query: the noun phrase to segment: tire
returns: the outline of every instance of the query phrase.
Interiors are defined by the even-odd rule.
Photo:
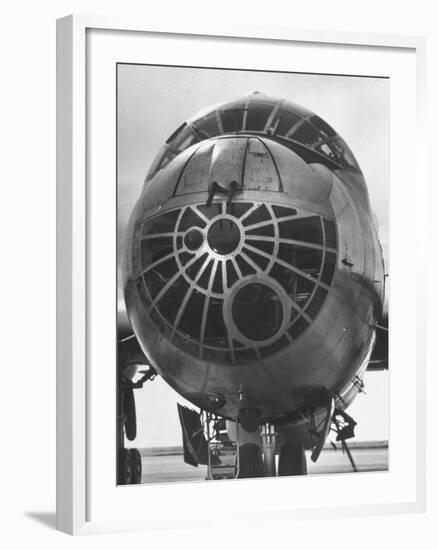
[[[133,441],[136,437],[137,432],[136,417],[136,412],[134,392],[133,388],[128,388],[123,391],[123,411],[126,417],[125,428],[125,432],[126,436],[129,441]]]
[[[247,443],[240,446],[239,450],[240,464],[238,478],[255,478],[263,476],[263,468],[261,448],[257,445],[252,443]]]
[[[130,484],[140,484],[142,477],[142,458],[140,453],[138,449],[134,448],[130,450],[131,468],[132,474],[131,472],[131,477]]]
[[[307,475],[307,466],[304,445],[288,442],[281,446],[279,457],[278,472],[278,476],[286,476]]]
[[[132,471],[131,454],[129,450],[125,448],[119,450],[117,458],[117,485],[123,485],[130,484],[132,477]]]

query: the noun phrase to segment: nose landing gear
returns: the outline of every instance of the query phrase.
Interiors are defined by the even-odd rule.
[[[276,469],[276,458],[278,443],[278,436],[273,425],[267,422],[262,425],[261,433],[263,452],[264,475],[268,477],[305,475],[307,474],[307,468],[304,444],[293,441],[285,441],[280,445],[279,452],[278,469]]]
[[[272,477],[276,476],[276,465],[275,461],[277,441],[277,434],[273,425],[267,422],[262,425],[261,430],[261,434],[263,453],[263,457],[264,475],[268,477]]]
[[[261,425],[259,445],[249,443],[245,443],[239,446],[240,467],[238,477],[269,477],[284,476],[307,475],[307,468],[304,444],[298,441],[281,441],[273,423],[265,422]],[[276,458],[278,454],[278,466]]]

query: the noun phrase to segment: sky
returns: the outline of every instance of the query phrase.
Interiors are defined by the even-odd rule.
[[[329,123],[346,141],[360,165],[368,186],[371,204],[379,225],[379,235],[388,267],[389,142],[389,79],[344,76],[264,72],[137,65],[118,65],[118,171],[117,178],[118,218],[117,223],[119,248],[121,252],[128,219],[141,191],[145,176],[160,147],[179,125],[208,106],[256,91],[290,100],[314,112]],[[138,424],[138,435],[134,445],[141,447],[182,444],[175,402],[185,402],[158,377],[136,393]],[[355,433],[360,440],[388,439],[389,420],[388,415],[388,373],[367,373],[365,380],[367,394],[359,396],[347,411],[359,422]]]

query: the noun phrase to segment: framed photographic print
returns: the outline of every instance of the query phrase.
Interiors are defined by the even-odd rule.
[[[184,525],[205,526],[226,517],[247,521],[420,510],[425,505],[423,368],[420,294],[415,268],[405,269],[407,249],[417,268],[423,267],[419,220],[412,199],[425,186],[420,145],[424,41],[409,37],[344,35],[296,31],[150,28],[128,22],[73,16],[58,21],[58,435],[57,450],[58,528],[71,533]]]

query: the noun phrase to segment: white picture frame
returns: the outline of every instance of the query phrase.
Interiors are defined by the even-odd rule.
[[[154,514],[118,515],[115,508],[95,514],[90,513],[92,499],[97,504],[109,496],[93,485],[96,471],[90,451],[91,443],[96,433],[95,424],[90,429],[90,415],[96,423],[96,415],[90,414],[93,408],[95,382],[92,371],[93,342],[89,332],[91,311],[92,291],[90,268],[90,230],[92,223],[94,192],[90,185],[94,168],[88,147],[90,138],[87,122],[92,104],[89,96],[88,79],[96,63],[89,63],[90,31],[106,32],[106,39],[115,42],[115,33],[136,38],[150,36],[164,42],[184,37],[208,43],[214,49],[216,40],[262,47],[315,44],[320,48],[335,47],[344,51],[360,49],[364,52],[397,52],[398,56],[408,55],[415,68],[413,87],[417,102],[407,104],[414,117],[415,161],[409,160],[408,170],[414,170],[414,193],[423,192],[425,184],[423,120],[424,115],[425,41],[421,37],[330,32],[277,28],[232,27],[227,29],[193,25],[189,28],[151,25],[146,22],[76,15],[58,20],[57,27],[57,529],[72,534],[131,529],[169,528],[189,521],[168,504],[164,518],[159,518],[159,505]],[[260,519],[326,517],[333,515],[362,515],[372,513],[418,512],[425,510],[426,494],[425,385],[424,298],[425,288],[417,283],[413,309],[417,307],[416,336],[413,350],[415,374],[414,448],[409,469],[414,463],[408,497],[400,498],[393,494],[385,501],[360,503],[360,495],[354,500],[341,500],[328,507],[321,498],[317,506],[288,504],[280,500],[272,507],[253,498],[260,490],[254,481],[244,480],[247,501],[253,502],[246,518]],[[150,499],[154,502],[178,502],[181,491],[180,487],[160,486],[152,488],[117,488],[123,503]],[[220,483],[214,489],[216,498],[225,502],[230,487]],[[205,489],[187,484],[183,489],[197,499],[204,497]],[[396,228],[397,211],[404,207],[393,193],[391,220]],[[416,242],[417,271],[424,270],[423,245]],[[415,229],[411,239],[418,235],[424,221],[415,213]],[[200,515],[192,524],[201,526],[210,525],[207,515]],[[275,488],[263,480],[263,494],[269,494]],[[301,480],[294,480],[294,489],[305,491]],[[108,463],[115,471],[115,449],[114,456],[107,456]],[[128,49],[120,50],[121,61],[127,61]],[[111,435],[102,430],[107,445],[111,445]],[[351,71],[345,52],[344,73]],[[317,481],[329,492],[329,480]],[[175,55],[169,44],[165,59]],[[126,496],[126,490],[135,491],[135,499]],[[398,174],[396,159],[391,173]],[[392,270],[397,265],[393,257]]]

